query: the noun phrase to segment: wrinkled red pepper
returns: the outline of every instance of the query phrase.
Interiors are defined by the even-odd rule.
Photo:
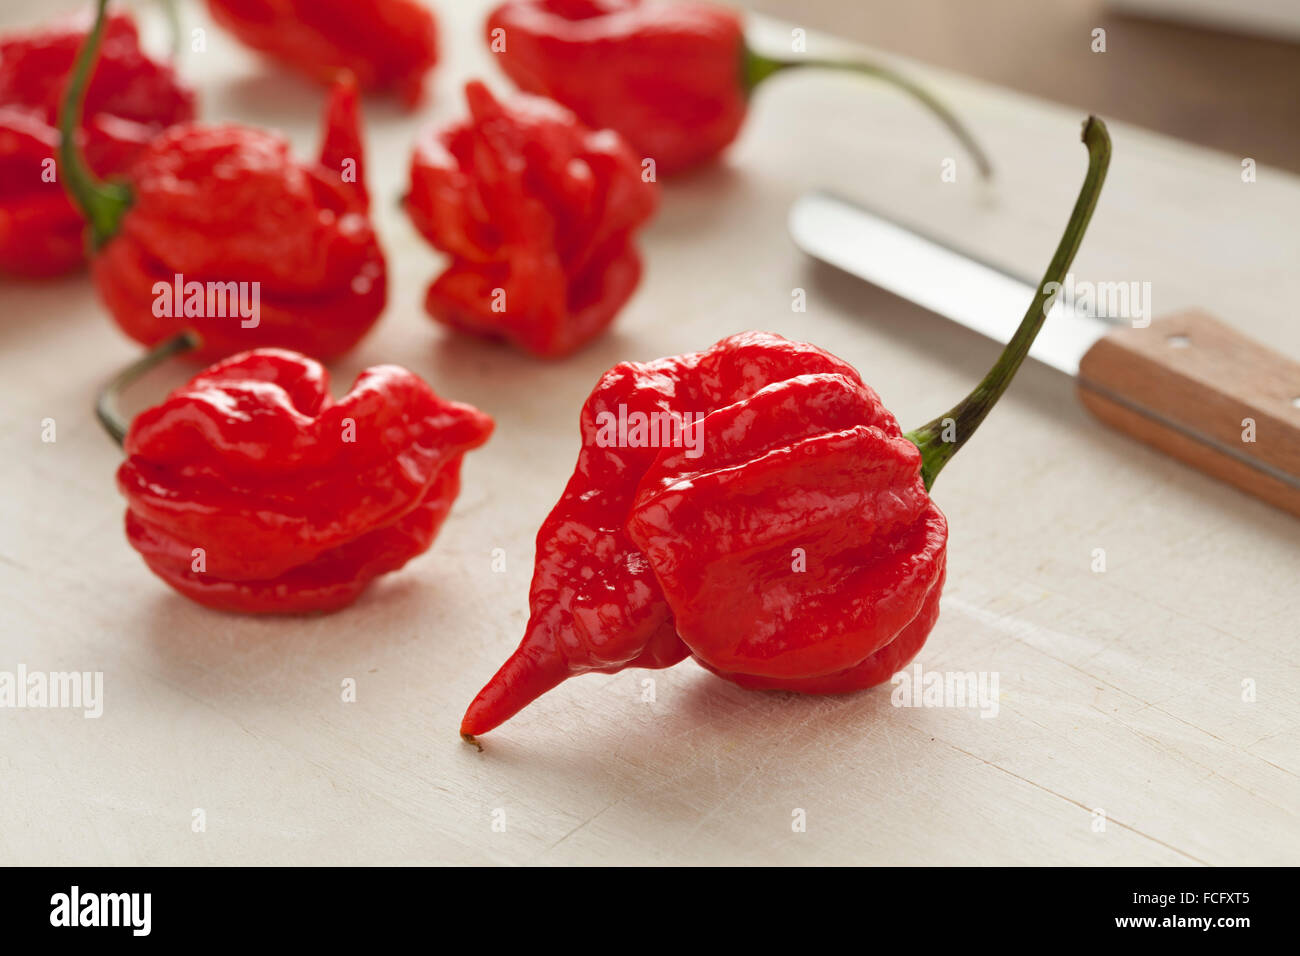
[[[355,84],[345,79],[335,85],[326,114],[327,125],[319,163],[302,163],[291,157],[288,143],[276,134],[244,126],[186,124],[173,127],[151,142],[133,162],[126,183],[99,183],[68,142],[61,155],[64,183],[90,223],[93,244],[92,275],[99,294],[125,333],[150,347],[188,328],[199,333],[202,343],[192,357],[210,360],[254,347],[287,347],[325,359],[347,352],[377,320],[386,303],[386,263],[369,219]],[[62,118],[65,128],[76,126],[85,68],[94,61],[100,34],[98,26],[82,49],[79,75],[69,87]]]
[[[317,80],[332,83],[343,70],[355,76],[364,90],[395,91],[411,107],[421,100],[425,77],[438,60],[438,31],[434,12],[417,0],[207,0],[213,19],[246,45]]]
[[[457,496],[462,456],[488,439],[493,420],[471,406],[442,400],[416,375],[390,364],[365,370],[342,400],[331,399],[326,370],[314,360],[284,350],[262,349],[234,356],[210,367],[134,420],[124,438],[127,458],[118,471],[118,486],[127,499],[126,537],[154,573],[184,595],[211,608],[252,613],[293,613],[336,610],[354,601],[374,577],[393,571],[429,548]]]
[[[0,272],[35,277],[51,276],[74,270],[85,260],[84,221],[65,193],[54,165],[59,142],[57,126],[59,106],[79,48],[90,29],[92,18],[84,12],[29,31],[9,33],[0,39]],[[90,168],[101,177],[120,175],[162,128],[194,118],[195,95],[179,81],[170,64],[154,61],[142,51],[134,21],[126,13],[112,13],[106,21],[102,54],[89,84],[83,122],[77,134]]]
[[[434,246],[452,256],[451,266],[430,285],[425,307],[438,321],[470,334],[504,339],[534,354],[548,358],[568,354],[602,333],[638,286],[642,263],[632,234],[653,214],[657,204],[657,185],[643,179],[639,160],[615,132],[588,130],[567,108],[523,93],[499,102],[481,82],[470,82],[465,89],[471,115],[467,121],[425,133],[417,143],[411,166],[411,187],[406,206],[416,227]]]
[[[494,728],[568,677],[591,671],[611,673],[627,667],[666,667],[690,655],[706,668],[741,686],[833,694],[870,687],[888,679],[916,655],[936,621],[945,572],[947,522],[928,494],[936,476],[987,415],[1024,359],[1079,246],[1099,194],[1109,159],[1109,140],[1102,122],[1091,117],[1083,130],[1090,160],[1087,177],[1060,245],[1019,328],[992,370],[966,400],[925,426],[906,434],[850,365],[817,347],[754,331],[725,339],[706,351],[612,368],[599,382],[580,414],[582,445],[573,477],[538,534],[528,624],[522,643],[468,707],[460,732],[469,740]]]
[[[486,22],[487,41],[507,74],[524,90],[550,97],[573,109],[586,124],[618,130],[641,156],[655,159],[658,172],[668,176],[713,160],[737,137],[746,115],[750,94],[765,78],[787,69],[806,66],[848,70],[887,81],[911,95],[937,116],[963,144],[985,177],[991,171],[986,157],[959,120],[928,92],[892,69],[878,64],[801,59],[777,59],[757,53],[747,44],[740,15],[727,8],[693,0],[668,3],[650,0],[508,0],[493,11]]]
[[[748,333],[726,339],[705,352],[617,366],[602,378],[581,412],[582,447],[573,478],[538,534],[529,626],[520,648],[469,707],[461,732],[474,735],[490,730],[531,700],[570,676],[590,670],[612,673],[629,666],[665,667],[693,654],[703,665],[741,684],[826,692],[870,686],[889,676],[918,650],[936,616],[945,563],[946,522],[925,492],[919,452],[852,367],[823,350],[764,333]],[[647,431],[663,437],[674,413],[690,427],[677,446],[617,444],[607,430],[619,420],[655,422]],[[691,436],[699,438],[700,457],[687,457]]]

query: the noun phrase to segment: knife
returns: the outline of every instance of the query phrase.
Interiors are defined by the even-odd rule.
[[[1300,363],[1276,353],[1199,310],[1135,321],[1096,307],[1098,301],[1123,301],[1118,286],[1085,286],[1096,295],[1069,298],[1066,284],[1028,355],[1076,379],[1080,400],[1097,418],[1141,441],[1300,517]],[[809,255],[1005,344],[1038,290],[1035,284],[833,194],[819,192],[802,196],[791,209],[788,227],[797,246]]]

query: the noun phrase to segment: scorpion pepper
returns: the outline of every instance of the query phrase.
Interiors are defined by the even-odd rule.
[[[425,306],[435,319],[459,331],[506,340],[542,358],[567,355],[603,332],[629,298],[640,280],[641,262],[632,234],[655,212],[658,186],[642,178],[639,160],[615,132],[589,130],[567,108],[527,93],[499,102],[480,81],[465,87],[471,118],[446,128],[430,130],[419,139],[413,156],[407,208],[415,226],[437,248],[451,255],[451,265],[430,285]]]
[[[932,94],[889,67],[874,63],[774,58],[753,51],[745,37],[741,17],[731,9],[693,0],[670,3],[644,0],[508,0],[493,11],[486,22],[487,41],[507,75],[524,90],[553,98],[574,110],[586,124],[618,130],[641,156],[654,158],[658,172],[668,175],[691,169],[715,158],[739,135],[753,90],[772,74],[799,67],[842,69],[884,80],[915,98],[945,124],[971,155],[985,178],[991,171],[987,158],[961,122]]]
[[[59,141],[58,106],[79,48],[90,28],[91,18],[82,13],[33,30],[11,33],[0,39],[0,271],[30,277],[46,277],[73,271],[85,261],[84,221],[61,187],[56,162]],[[171,66],[150,58],[142,51],[134,21],[125,13],[112,13],[105,23],[103,54],[90,81],[86,97],[85,120],[76,133],[90,167],[98,176],[117,176],[163,128],[194,118],[195,95],[179,82]]]
[[[140,413],[127,429],[109,401],[101,400],[101,418],[128,453],[116,476],[127,503],[126,534],[151,570],[183,595],[215,609],[253,613],[293,613],[336,610],[353,602],[375,577],[398,569],[429,548],[457,496],[463,455],[487,441],[494,422],[472,406],[443,400],[422,380],[403,368],[385,364],[363,371],[344,399],[332,400],[326,370],[313,359],[286,350],[260,349],[233,356],[207,368],[157,406]],[[166,347],[146,357],[116,383],[117,388],[166,355]]]
[[[937,474],[972,434],[1006,389],[1037,334],[1083,237],[1104,180],[1111,147],[1103,123],[1091,117],[1083,129],[1090,167],[1065,233],[1021,324],[992,370],[964,402],[908,434],[851,365],[819,348],[758,331],[732,336],[702,352],[615,367],[602,377],[580,413],[582,444],[573,477],[538,534],[529,620],[521,645],[470,704],[460,730],[470,743],[570,676],[592,671],[611,673],[627,667],[667,667],[690,655],[708,670],[743,687],[827,694],[863,689],[884,682],[917,654],[937,620],[946,564],[947,523],[929,494]]]
[[[92,278],[101,298],[124,332],[150,347],[188,328],[198,332],[202,340],[193,357],[207,361],[254,347],[285,347],[328,359],[348,351],[376,322],[386,303],[386,264],[368,215],[355,84],[345,78],[335,85],[326,114],[327,127],[319,163],[302,163],[291,157],[288,143],[277,134],[239,125],[182,124],[168,129],[146,146],[131,166],[125,182],[102,183],[85,166],[70,137],[65,135],[60,153],[65,185],[91,226]],[[95,58],[103,28],[104,0],[99,1],[100,18],[84,46],[60,116],[65,131],[77,126],[86,73]]]
[[[435,66],[438,56],[438,25],[431,10],[416,0],[208,0],[208,7],[215,21],[247,46],[313,78],[332,83],[343,70],[355,76],[363,90],[394,90],[408,106],[415,106],[422,97],[425,75]]]

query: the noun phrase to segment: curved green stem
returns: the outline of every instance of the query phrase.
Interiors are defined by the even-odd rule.
[[[848,71],[882,80],[898,88],[914,98],[927,108],[948,128],[974,160],[982,178],[989,179],[992,175],[992,167],[985,152],[962,122],[944,104],[925,89],[892,68],[876,63],[807,59],[777,59],[760,54],[746,47],[744,51],[743,76],[746,89],[752,91],[761,82],[776,73],[790,68],[810,67]]]
[[[1103,185],[1111,154],[1111,144],[1104,122],[1091,115],[1083,126],[1082,140],[1088,149],[1089,163],[1087,174],[1061,240],[1034,297],[1017,330],[993,367],[967,398],[939,417],[906,435],[922,452],[922,478],[928,491],[940,471],[970,437],[1005,391],[1030,349],[1049,312],[1082,241]]]
[[[160,0],[164,15],[167,21],[171,37],[171,56],[173,60],[178,60],[182,49],[182,29],[181,20],[176,0]]]
[[[164,341],[116,375],[101,391],[96,402],[96,416],[109,435],[121,447],[130,425],[119,410],[118,399],[123,391],[148,371],[175,355],[182,353],[201,346],[201,338],[197,333],[187,330],[172,338]]]
[[[134,198],[126,185],[102,182],[89,168],[81,151],[77,146],[77,132],[81,129],[84,97],[103,37],[107,0],[98,0],[96,19],[93,28],[78,53],[59,114],[60,143],[59,148],[60,172],[66,190],[90,224],[92,240],[96,248],[116,233],[122,218]]]

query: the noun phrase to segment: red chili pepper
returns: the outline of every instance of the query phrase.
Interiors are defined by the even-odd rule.
[[[353,602],[374,577],[393,571],[429,548],[458,493],[462,455],[488,440],[493,420],[473,407],[440,399],[420,377],[390,364],[364,370],[344,399],[331,399],[326,369],[302,354],[264,348],[234,356],[206,369],[160,404],[141,413],[127,431],[114,412],[100,414],[119,441],[124,431],[127,456],[116,477],[127,502],[127,539],[157,575],[188,598],[217,609],[257,613],[292,613],[335,610]],[[161,349],[117,381],[118,387],[163,356]]]
[[[63,190],[54,164],[59,142],[58,110],[78,49],[90,29],[91,17],[82,13],[33,30],[10,33],[0,39],[0,271],[35,277],[55,275],[75,269],[85,260],[84,221]],[[90,167],[99,176],[120,175],[145,145],[165,127],[194,118],[195,95],[180,83],[170,64],[154,61],[141,50],[136,27],[129,14],[115,13],[106,18],[102,56],[88,86],[84,121],[77,135]]]
[[[989,162],[967,130],[943,104],[907,78],[880,64],[801,59],[777,59],[754,52],[746,42],[740,15],[727,8],[691,0],[670,3],[636,0],[508,0],[492,12],[486,23],[487,40],[506,73],[524,90],[553,98],[574,110],[586,124],[618,130],[641,156],[654,158],[658,172],[667,175],[689,169],[716,158],[736,137],[745,119],[750,94],[763,80],[780,71],[805,66],[848,70],[887,81],[917,99],[945,124],[971,154],[983,176],[990,175]]]
[[[343,70],[354,75],[364,90],[395,90],[404,102],[412,106],[421,100],[425,75],[435,66],[438,56],[438,25],[431,10],[415,0],[207,0],[213,18],[246,45],[316,79],[332,83]]]
[[[494,728],[545,692],[576,673],[668,666],[690,655],[708,669],[742,686],[832,694],[870,687],[887,679],[917,654],[937,618],[946,558],[947,522],[928,494],[937,474],[988,414],[1028,352],[1079,245],[1103,183],[1111,146],[1103,124],[1092,117],[1083,129],[1090,159],[1087,177],[1060,245],[1019,328],[996,365],[966,400],[925,426],[906,434],[850,365],[814,346],[763,333],[735,335],[704,351],[651,362],[618,364],[601,379],[581,412],[582,448],[570,483],[538,534],[529,626],[519,647],[471,704],[460,728],[467,740]]]
[[[657,208],[657,186],[643,179],[638,159],[615,132],[588,130],[570,111],[550,101],[523,94],[500,102],[477,80],[465,86],[471,117],[465,122],[429,131],[419,139],[412,161],[408,210],[415,225],[435,247],[452,255],[451,266],[430,286],[425,305],[434,318],[453,328],[481,336],[505,339],[541,357],[566,355],[602,333],[629,298],[640,280],[641,260],[632,236]]]
[[[70,139],[60,152],[65,184],[90,223],[93,243],[92,276],[102,299],[126,334],[151,347],[187,328],[198,332],[203,342],[194,357],[209,360],[253,347],[278,346],[328,358],[347,352],[377,320],[386,302],[386,265],[369,217],[354,83],[344,80],[336,85],[326,114],[327,124],[320,163],[302,163],[291,157],[288,143],[276,134],[243,126],[186,124],[171,128],[150,143],[131,166],[127,184],[100,182],[84,167]],[[86,69],[94,61],[101,31],[98,25],[85,45],[61,115],[64,128],[75,128]]]

